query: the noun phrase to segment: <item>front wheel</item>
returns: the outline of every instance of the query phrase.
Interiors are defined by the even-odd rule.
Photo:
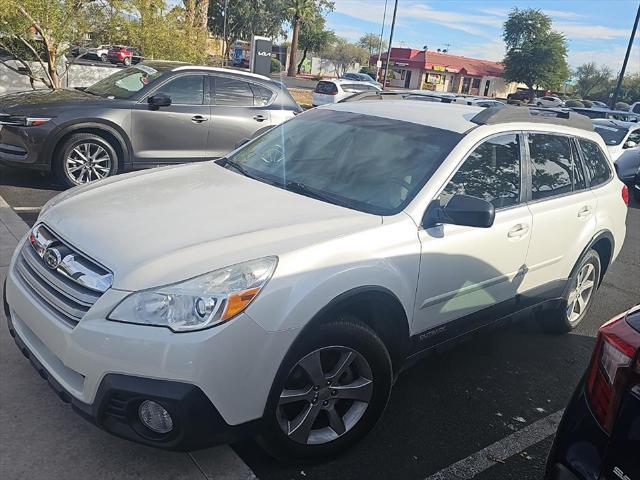
[[[601,263],[599,254],[595,250],[591,249],[582,257],[569,280],[568,290],[559,308],[555,310],[544,310],[539,314],[544,330],[555,333],[566,333],[576,328],[586,315],[592,305],[594,296],[600,281]]]
[[[131,57],[124,57],[123,62],[124,65],[126,66],[130,66],[131,64]]]
[[[100,136],[87,133],[78,133],[70,136],[58,150],[58,153],[54,161],[54,171],[59,180],[66,186],[71,187],[103,179],[116,174],[118,170],[118,159],[116,151],[110,143]]]
[[[272,389],[266,412],[266,429],[258,438],[259,444],[273,456],[282,460],[312,460],[335,455],[344,451],[370,431],[382,414],[389,398],[392,381],[392,367],[387,349],[376,333],[353,316],[342,315],[339,320],[323,324],[306,335],[302,341],[295,345],[282,366]]]
[[[101,54],[100,58],[103,63],[107,63],[108,62],[108,58],[106,54]]]

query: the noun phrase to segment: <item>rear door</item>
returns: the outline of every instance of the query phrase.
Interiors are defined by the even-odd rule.
[[[212,158],[222,157],[236,148],[241,141],[252,138],[257,131],[271,127],[272,121],[269,106],[274,94],[271,90],[264,86],[238,78],[219,75],[211,75],[211,127],[207,150],[207,157]]]
[[[145,98],[135,105],[132,114],[132,144],[136,161],[141,166],[148,166],[160,164],[199,161],[205,158],[210,125],[210,109],[208,91],[208,75],[194,73],[186,73],[170,79],[148,95],[165,94],[171,97],[172,103],[169,107],[162,107],[156,110],[150,108]]]
[[[528,300],[534,302],[538,299],[561,296],[566,280],[584,248],[591,240],[595,233],[596,223],[596,197],[587,186],[585,174],[575,143],[570,136],[560,134],[529,132],[526,136],[528,176],[529,208],[533,217],[533,228],[530,245],[526,260],[527,274],[522,288],[528,291]]]

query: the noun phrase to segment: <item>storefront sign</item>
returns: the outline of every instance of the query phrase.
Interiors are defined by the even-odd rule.
[[[432,69],[435,71],[446,71],[446,67],[444,66],[438,65],[434,65]]]

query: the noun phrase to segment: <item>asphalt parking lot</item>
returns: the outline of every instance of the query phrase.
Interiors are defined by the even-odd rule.
[[[234,474],[225,478],[250,478],[252,471],[259,479],[432,479],[459,478],[532,480],[541,478],[554,427],[589,359],[597,328],[614,315],[640,302],[640,204],[632,200],[627,216],[627,237],[620,257],[611,267],[587,317],[573,334],[560,336],[544,334],[529,320],[477,336],[447,352],[429,357],[406,371],[398,379],[385,415],[371,434],[352,450],[329,462],[315,465],[285,465],[268,458],[251,439],[231,446],[249,468],[237,464],[237,458],[224,448],[188,455],[162,452],[117,439],[99,431],[71,412],[70,408],[59,401],[14,347],[4,327],[0,329],[0,422],[0,477],[5,478],[221,478],[225,472]],[[27,224],[33,224],[40,207],[60,190],[51,187],[51,178],[39,174],[0,167],[0,195]],[[6,268],[0,268],[0,276],[6,275]]]

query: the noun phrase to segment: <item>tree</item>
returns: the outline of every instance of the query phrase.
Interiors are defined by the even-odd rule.
[[[507,81],[526,83],[533,97],[535,87],[543,87],[549,89],[559,89],[569,76],[569,69],[566,61],[567,51],[567,42],[563,35],[552,30],[552,23],[550,18],[539,10],[533,9],[521,10],[515,7],[509,14],[508,20],[504,24],[503,38],[508,49],[504,60],[505,70],[504,76]]]
[[[334,2],[327,0],[287,0],[287,5],[286,12],[291,23],[292,27],[292,37],[289,64],[287,75],[292,77],[296,77],[296,67],[295,60],[298,47],[301,25],[305,21],[322,16],[325,10],[333,10]]]
[[[208,8],[208,26],[212,34],[223,39],[223,56],[227,59],[231,42],[237,39],[250,40],[253,35],[259,35],[269,37],[276,37],[284,35],[283,25],[287,18],[285,0],[228,0],[226,7],[226,26],[225,22],[225,0],[210,0]]]
[[[611,77],[611,70],[605,66],[598,67],[595,62],[591,62],[578,66],[574,73],[574,77],[576,78],[576,91],[582,98],[586,98],[595,90],[609,84]]]
[[[358,63],[362,64],[368,59],[368,51],[358,45],[350,43],[345,39],[339,37],[329,49],[322,55],[327,59],[332,61],[336,68],[336,73],[338,76],[342,76],[348,68]]]
[[[89,24],[86,7],[94,0],[0,0],[0,46],[11,54],[22,67],[18,69],[7,60],[1,61],[5,66],[15,72],[29,76],[32,83],[41,82],[50,88],[57,89],[62,87],[62,81],[68,69],[61,73],[57,70],[59,63],[74,42],[81,38],[88,32]],[[34,70],[29,62],[37,62],[39,68]]]
[[[370,58],[374,53],[376,54],[380,51],[380,38],[377,34],[373,33],[365,33],[358,41],[358,45],[368,51]],[[383,40],[382,45],[382,51],[386,50],[387,42]]]
[[[303,55],[297,66],[296,74],[299,74],[309,51],[316,52],[320,52],[324,50],[333,43],[336,39],[335,33],[331,30],[325,30],[325,20],[321,16],[302,23],[299,42],[299,46],[303,51]]]

